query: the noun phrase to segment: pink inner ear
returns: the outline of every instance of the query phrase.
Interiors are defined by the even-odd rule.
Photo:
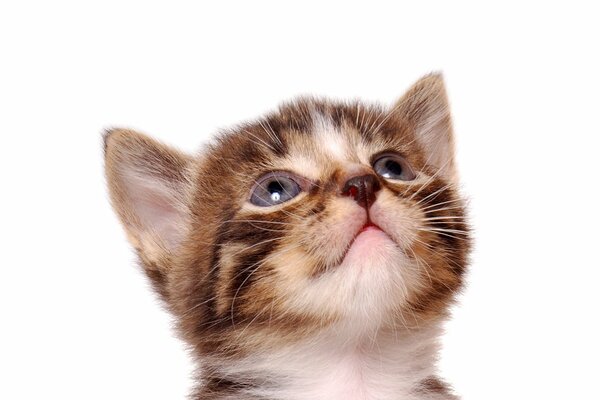
[[[169,249],[173,249],[180,243],[182,235],[182,226],[184,222],[184,217],[180,202],[178,198],[178,193],[166,182],[156,178],[145,179],[139,177],[135,177],[129,181],[128,192],[131,203],[132,210],[140,224],[139,228],[142,233],[155,233],[159,238]]]

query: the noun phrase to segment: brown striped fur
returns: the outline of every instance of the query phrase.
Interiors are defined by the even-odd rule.
[[[360,336],[393,333],[397,337],[439,324],[462,285],[470,244],[464,206],[457,188],[450,117],[441,76],[434,74],[422,78],[392,107],[306,98],[287,103],[271,114],[222,133],[197,156],[186,155],[132,130],[110,129],[105,136],[106,173],[112,203],[152,283],[171,312],[177,317],[180,336],[190,344],[204,371],[195,396],[199,399],[264,398],[253,393],[257,385],[278,385],[276,377],[227,373],[238,360],[317,337],[331,327],[365,324],[365,330],[349,328],[344,341],[358,340]],[[367,317],[358,316],[351,295],[338,293],[336,281],[342,279],[340,267],[350,243],[343,236],[352,226],[348,216],[361,209],[339,193],[347,178],[359,172],[371,174],[374,157],[389,150],[402,154],[419,176],[412,182],[377,179],[381,187],[375,202],[383,214],[389,212],[389,234],[403,254],[402,260],[390,260],[402,290],[395,291],[372,287],[373,293],[382,290],[385,302],[384,310],[366,310]],[[289,171],[305,178],[302,194],[278,206],[261,208],[248,203],[249,194],[257,178],[270,171]],[[419,399],[452,399],[445,384],[433,375],[415,381],[411,393]],[[341,140],[347,150],[341,157],[328,151],[329,134],[332,141]],[[370,289],[361,288],[356,295],[371,299]],[[311,292],[311,284],[325,289]]]

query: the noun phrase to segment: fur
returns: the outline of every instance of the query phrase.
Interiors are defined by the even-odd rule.
[[[193,399],[325,399],[330,400],[455,399],[447,385],[436,376],[435,363],[441,324],[462,283],[471,244],[463,200],[458,193],[451,120],[442,77],[434,73],[421,79],[392,107],[306,98],[282,105],[276,112],[224,132],[197,156],[186,155],[132,130],[114,129],[105,134],[106,173],[112,203],[145,270],[165,304],[177,319],[179,335],[190,345],[202,371]],[[296,177],[301,193],[288,201],[267,208],[250,203],[250,194],[262,175],[281,170]],[[390,151],[401,156],[415,173],[415,180],[387,180],[374,172],[373,162]],[[371,202],[358,202],[343,191],[352,178],[367,176],[375,183]],[[365,229],[374,223],[379,229]]]

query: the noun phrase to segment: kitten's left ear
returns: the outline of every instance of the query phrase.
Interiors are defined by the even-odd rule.
[[[454,180],[456,176],[456,170],[454,160],[454,141],[450,111],[444,83],[442,75],[438,73],[425,76],[415,83],[394,106],[394,113],[400,118],[402,122],[409,125],[413,130],[417,141],[426,154],[427,163],[439,169],[441,175],[447,179]]]

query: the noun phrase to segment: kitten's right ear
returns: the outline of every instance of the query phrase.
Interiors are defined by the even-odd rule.
[[[191,189],[191,170],[193,163],[192,157],[164,145],[144,135],[130,130],[117,129],[106,132],[104,137],[105,151],[105,170],[112,204],[126,231],[130,242],[140,253],[143,260],[159,269],[167,267],[161,263],[178,247],[185,235],[190,215],[187,203],[187,197]]]

